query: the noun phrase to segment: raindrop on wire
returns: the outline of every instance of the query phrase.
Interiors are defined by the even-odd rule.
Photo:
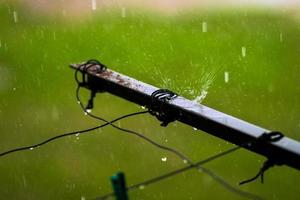
[[[146,187],[144,185],[140,185],[139,188],[141,190],[142,190]]]
[[[86,109],[86,113],[91,113],[92,111],[92,109]]]
[[[167,161],[167,157],[162,157],[161,160],[162,162],[166,162]]]

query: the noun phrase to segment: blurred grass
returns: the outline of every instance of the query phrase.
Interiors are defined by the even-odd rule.
[[[0,37],[0,74],[1,78],[0,97],[0,130],[1,134],[0,151],[37,142],[63,132],[77,130],[98,124],[82,113],[75,99],[75,83],[72,71],[67,64],[81,62],[91,58],[97,58],[115,70],[160,87],[167,87],[193,100],[204,88],[209,92],[203,103],[217,109],[273,130],[280,130],[291,137],[299,140],[300,118],[300,79],[300,61],[298,56],[300,52],[299,22],[291,18],[288,14],[260,10],[180,13],[176,16],[168,17],[136,10],[127,9],[127,15],[124,19],[117,10],[106,10],[82,19],[72,19],[64,20],[60,17],[52,17],[38,16],[12,4],[1,4],[0,9],[0,20],[1,24]],[[90,136],[70,137],[47,145],[33,151],[16,153],[0,159],[0,196],[4,199],[76,199],[94,197],[111,191],[109,177],[119,169],[125,172],[129,183],[135,183],[184,165],[182,161],[173,156],[157,149],[135,137],[124,134],[107,127],[102,130],[93,132]],[[141,116],[120,122],[121,126],[140,131],[154,139],[171,147],[177,148],[195,160],[205,158],[232,145],[179,123],[172,124],[167,128],[161,128],[158,122],[150,116]],[[205,175],[191,171],[138,191],[130,193],[131,199],[242,199],[227,191]],[[299,193],[297,186],[300,182],[300,172],[286,167],[278,167],[267,172],[264,186],[257,182],[242,187],[242,189],[256,193],[268,199],[296,199]],[[263,158],[245,150],[236,153],[206,165],[233,184],[255,174],[263,162]],[[96,102],[96,107],[93,112],[110,119],[142,108],[108,94],[98,94]],[[207,22],[208,29],[207,33],[202,32],[202,22]],[[229,83],[224,82],[224,71],[229,73]],[[14,23],[13,14],[14,10],[18,15],[18,22]],[[246,57],[242,57],[241,48],[246,46]],[[163,156],[168,156],[168,162],[160,162]],[[88,91],[82,91],[83,97],[87,97]]]

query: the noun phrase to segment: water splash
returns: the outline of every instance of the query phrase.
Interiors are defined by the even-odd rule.
[[[159,82],[161,88],[165,88],[171,90],[175,92],[181,96],[184,96],[189,99],[193,99],[194,102],[200,103],[206,98],[209,89],[211,85],[214,81],[216,73],[219,69],[218,68],[207,71],[209,70],[205,67],[200,67],[198,64],[190,63],[192,70],[193,68],[193,73],[189,73],[189,78],[181,78],[186,76],[182,73],[173,75],[172,79],[166,75],[167,73],[163,73],[160,68],[156,68],[149,70],[150,69],[145,69],[146,74],[153,74],[152,78],[155,78],[154,82]],[[178,82],[179,79],[182,82]]]
[[[193,101],[198,103],[202,103],[202,102],[206,97],[208,93],[208,91],[206,90],[202,90],[199,96],[196,97]]]

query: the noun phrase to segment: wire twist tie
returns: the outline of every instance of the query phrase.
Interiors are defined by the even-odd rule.
[[[253,177],[244,181],[240,182],[239,185],[241,185],[249,183],[255,180],[260,177],[261,181],[261,183],[264,183],[264,173],[272,167],[273,167],[276,165],[281,165],[283,164],[273,159],[268,158],[263,164],[258,173]],[[272,142],[276,142],[282,139],[284,136],[281,132],[275,131],[274,132],[264,133],[259,137],[257,142],[260,143]]]
[[[162,122],[161,125],[162,126],[166,127],[169,123],[175,121],[176,119],[174,115],[172,114],[170,110],[168,110],[164,109],[164,107],[165,103],[170,101],[171,100],[172,100],[178,96],[177,94],[169,90],[165,89],[159,89],[155,91],[154,91],[151,96],[151,104],[149,110],[150,114],[151,114],[157,117],[156,118]]]

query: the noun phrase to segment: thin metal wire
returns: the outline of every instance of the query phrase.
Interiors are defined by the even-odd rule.
[[[126,118],[142,114],[149,113],[146,111],[140,111],[142,112],[137,112],[125,115],[117,118],[109,122],[107,122],[101,125],[86,129],[77,131],[70,132],[68,133],[60,134],[45,140],[39,143],[27,146],[16,148],[0,153],[0,157],[13,153],[21,151],[30,150],[32,150],[48,143],[56,140],[61,138],[73,135],[81,134],[85,134],[89,133],[94,130],[102,128],[110,124],[111,123],[113,123],[123,119]]]
[[[132,185],[127,188],[127,191],[131,191],[143,187],[159,182],[160,182],[166,179],[182,173],[194,168],[196,168],[207,163],[234,152],[240,148],[238,147],[234,147],[225,151],[212,156],[200,161],[196,162],[195,164],[172,171],[156,177],[146,180],[136,184]],[[257,195],[244,192],[243,197],[251,199],[262,200],[263,198]],[[114,196],[114,193],[110,193],[94,198],[94,200],[104,200]]]

